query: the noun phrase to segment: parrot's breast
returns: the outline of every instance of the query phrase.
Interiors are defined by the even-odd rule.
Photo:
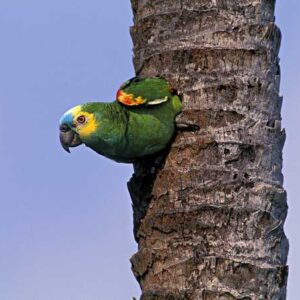
[[[102,113],[99,123],[99,127],[96,131],[96,134],[92,135],[88,140],[84,141],[86,145],[98,153],[118,162],[130,163],[142,157],[156,153],[166,148],[173,136],[175,131],[175,118],[181,109],[181,100],[176,96],[168,101],[156,106],[148,106],[143,108],[139,107],[125,107],[117,102],[106,104],[107,113]]]

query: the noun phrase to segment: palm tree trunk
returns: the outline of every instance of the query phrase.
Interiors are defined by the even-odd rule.
[[[279,96],[280,73],[278,55],[280,43],[280,31],[274,24],[274,0],[132,0],[134,23],[131,32],[134,44],[134,62],[137,73],[147,76],[160,75],[168,79],[182,96],[184,107],[177,123],[187,124],[187,131],[180,130],[167,154],[135,165],[135,172],[128,185],[133,203],[135,236],[138,243],[138,251],[132,258],[133,271],[142,289],[142,299],[286,299],[288,241],[284,234],[283,227],[287,212],[286,194],[282,186],[282,149],[286,134],[281,128],[280,112],[282,100]]]

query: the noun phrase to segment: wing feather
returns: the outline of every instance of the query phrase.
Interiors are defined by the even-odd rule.
[[[126,106],[158,105],[169,100],[176,94],[170,85],[165,79],[158,77],[151,77],[147,78],[139,77],[135,77],[123,83],[117,93],[116,100]]]

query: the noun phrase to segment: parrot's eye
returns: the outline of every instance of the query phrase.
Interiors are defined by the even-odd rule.
[[[77,120],[78,123],[83,124],[86,122],[86,117],[82,115],[78,117]]]

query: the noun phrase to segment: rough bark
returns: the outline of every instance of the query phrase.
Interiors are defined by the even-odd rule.
[[[131,32],[134,44],[134,63],[137,72],[145,76],[160,75],[170,80],[182,97],[184,108],[177,122],[193,125],[189,130],[179,132],[167,153],[157,158],[151,158],[135,165],[135,173],[128,184],[133,203],[135,234],[139,251],[131,258],[133,271],[142,289],[142,299],[286,299],[288,242],[282,230],[287,211],[286,194],[282,186],[282,149],[286,134],[281,128],[280,112],[282,100],[279,96],[280,73],[278,55],[280,43],[280,32],[274,23],[274,0],[132,0],[134,23]]]

